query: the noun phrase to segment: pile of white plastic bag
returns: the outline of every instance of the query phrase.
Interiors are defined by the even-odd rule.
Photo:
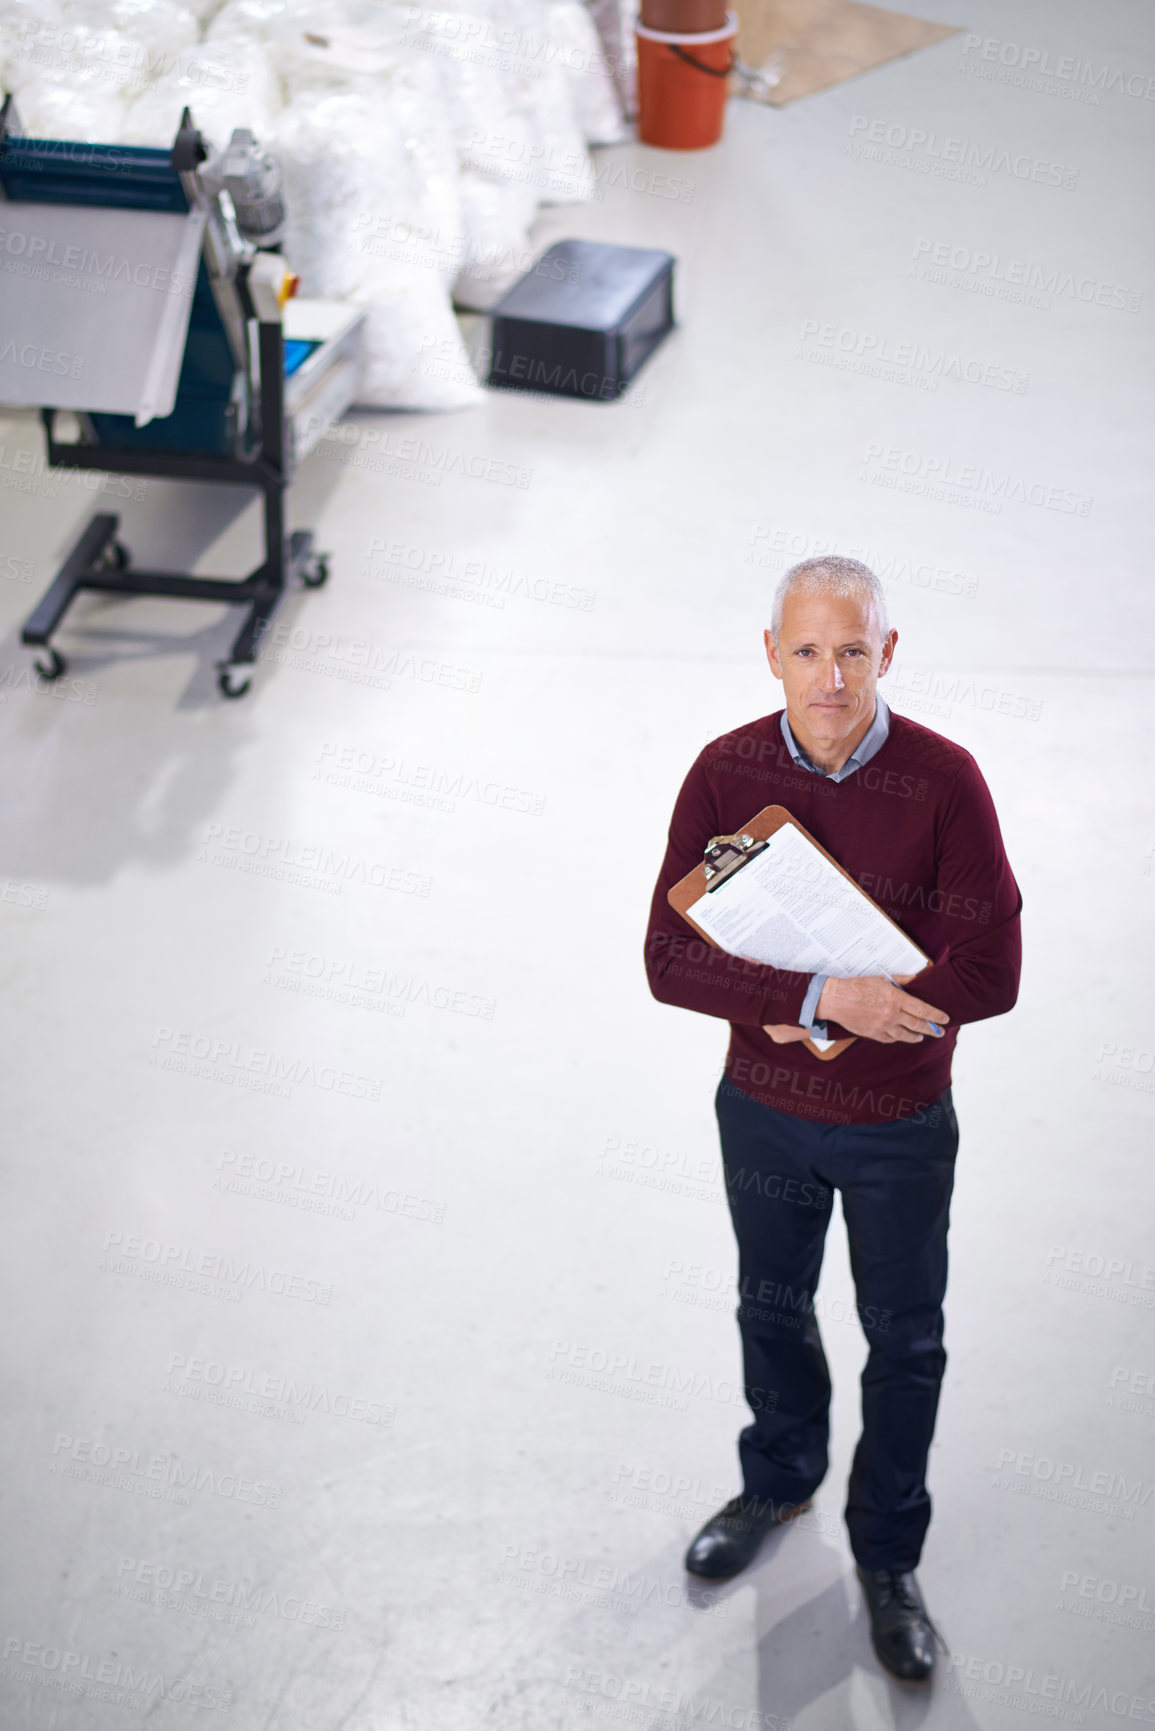
[[[369,308],[363,403],[374,407],[440,409],[463,407],[479,395],[452,306],[483,306],[534,262],[528,232],[538,205],[582,201],[595,192],[588,145],[622,138],[622,113],[597,31],[582,0],[454,0],[452,11],[431,4],[353,0],[35,0],[4,0],[0,18],[0,86],[14,94],[22,126],[33,137],[168,146],[186,105],[211,146],[221,149],[235,126],[248,126],[281,162],[289,216],[283,251],[305,294],[343,299]]]

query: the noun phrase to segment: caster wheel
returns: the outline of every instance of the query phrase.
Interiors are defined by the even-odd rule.
[[[235,678],[235,670],[228,665],[222,665],[218,673],[218,687],[223,696],[230,699],[236,699],[242,697],[249,690],[251,683],[251,675]]]
[[[302,572],[302,582],[306,587],[319,588],[327,582],[330,573],[329,568],[328,556],[323,553],[314,557],[305,567]]]
[[[121,542],[114,540],[106,545],[99,562],[99,569],[109,571],[122,571],[128,568],[131,561],[129,551]]]
[[[34,661],[35,670],[44,681],[53,681],[59,678],[66,670],[67,664],[65,659],[55,647],[49,646],[47,650],[48,662],[38,659]]]

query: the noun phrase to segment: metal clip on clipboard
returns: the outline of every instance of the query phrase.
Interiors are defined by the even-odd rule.
[[[769,847],[769,838],[757,838],[746,830],[733,835],[712,837],[704,850],[702,871],[706,882],[706,894],[711,893],[733,877],[752,859]],[[820,1057],[834,1056],[854,1041],[851,1037],[838,1042],[821,1040],[817,1045],[812,1037],[806,1041],[807,1048]]]
[[[744,832],[736,835],[712,838],[704,851],[703,868],[708,893],[715,890],[751,859],[766,849],[768,840],[759,840],[749,833]]]
[[[789,824],[844,879],[853,895],[870,905],[906,948],[910,960],[897,962],[899,971],[911,971],[930,964],[931,957],[909,938],[848,873],[783,806],[766,806],[732,836],[714,836],[706,846],[703,861],[667,890],[667,902],[706,942],[731,954],[739,953],[720,941],[706,926],[719,924],[701,905],[708,894],[733,878],[747,863],[761,853],[784,827]],[[819,1045],[811,1038],[802,1044],[822,1060],[833,1059],[854,1042],[855,1036],[849,1034]],[[693,913],[696,906],[707,925],[699,924]]]
[[[667,901],[707,943],[721,948],[714,937],[695,921],[691,908],[703,897],[728,882],[751,860],[768,848],[774,835],[784,824],[791,823],[821,852],[825,852],[783,806],[770,806],[763,809],[739,831],[732,835],[714,836],[705,847],[701,866],[695,868],[667,891]],[[811,1040],[804,1041],[805,1048],[824,1061],[833,1059],[854,1042],[854,1036],[849,1035],[832,1042],[817,1044]],[[850,877],[827,853],[827,858],[844,877]]]

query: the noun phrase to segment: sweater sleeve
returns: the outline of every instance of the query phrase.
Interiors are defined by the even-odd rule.
[[[645,964],[650,990],[657,1001],[741,1024],[797,1024],[812,975],[779,969],[730,955],[705,941],[667,902],[667,890],[700,863],[710,838],[725,831],[701,755],[688,773],[675,804],[665,855],[654,892],[645,944]]]
[[[949,949],[944,960],[921,971],[905,989],[949,1014],[953,1027],[1008,1013],[1017,1000],[1021,965],[1020,912],[1023,900],[1006,855],[992,798],[978,767],[969,758],[952,788],[940,820],[936,846],[938,912]]]

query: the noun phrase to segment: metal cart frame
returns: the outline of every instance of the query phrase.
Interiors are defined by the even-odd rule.
[[[100,512],[91,518],[22,629],[21,640],[27,646],[47,650],[47,658],[34,661],[38,674],[53,681],[66,672],[66,659],[51,640],[76,596],[86,590],[112,594],[193,599],[244,607],[247,612],[227,658],[217,663],[219,689],[228,699],[242,696],[249,688],[252,676],[241,671],[255,663],[258,644],[291,579],[299,578],[306,587],[320,587],[329,577],[328,556],[315,552],[312,530],[286,530],[285,495],[289,480],[286,441],[283,331],[280,323],[257,320],[247,286],[248,264],[240,265],[235,284],[250,330],[256,325],[259,396],[252,415],[260,434],[251,453],[241,455],[109,444],[83,435],[78,442],[61,442],[55,437],[57,409],[40,409],[50,467],[88,469],[117,474],[229,483],[259,489],[263,496],[264,558],[243,580],[136,568],[119,536],[119,516]],[[186,108],[168,164],[184,180],[206,158],[207,152]],[[0,151],[8,143],[16,115],[9,97],[0,110]]]

